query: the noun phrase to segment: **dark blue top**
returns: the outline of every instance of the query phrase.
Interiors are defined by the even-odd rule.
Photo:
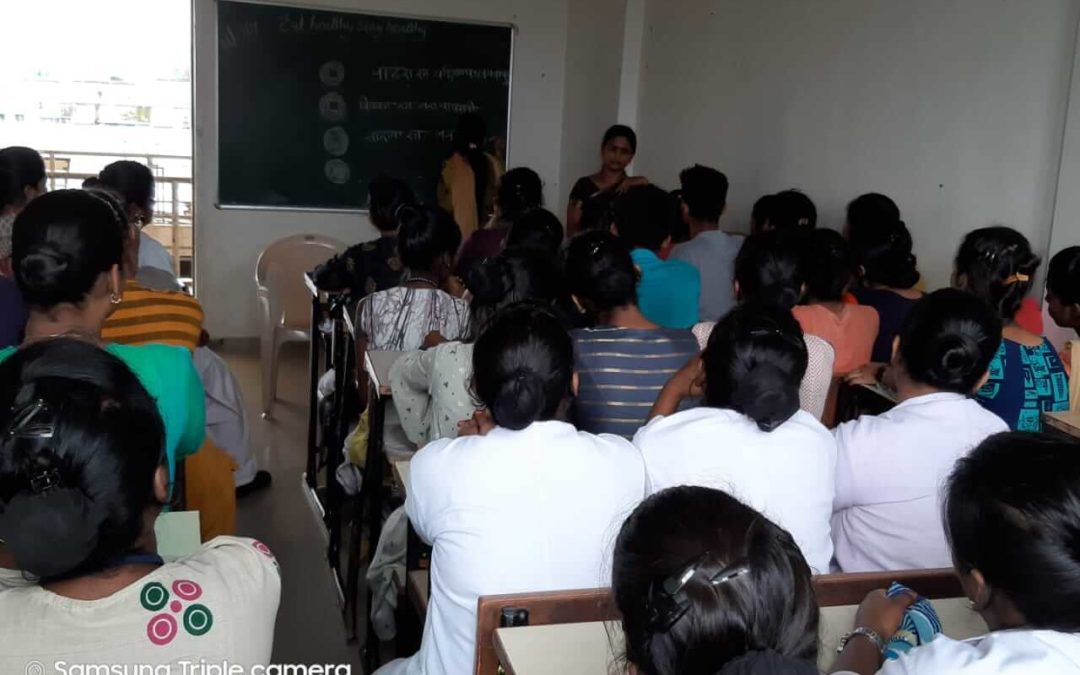
[[[872,349],[871,360],[878,363],[887,363],[891,362],[893,340],[900,333],[907,316],[910,311],[918,301],[906,298],[890,290],[869,288],[858,288],[851,290],[860,304],[871,307],[877,310],[880,320],[878,333]]]
[[[673,375],[698,353],[697,341],[690,331],[670,329],[635,329],[608,327],[572,330],[571,334],[575,345],[575,369],[579,377],[579,391],[575,402],[576,422],[579,429],[592,433],[610,433],[629,438],[643,425],[662,388]]]
[[[16,284],[13,279],[0,277],[0,349],[19,345],[22,341],[27,320],[27,316],[20,293]]]
[[[977,399],[983,406],[1003,419],[1013,431],[1042,431],[1041,413],[1049,411],[1066,411],[1069,407],[1068,378],[1059,356],[1050,343],[1044,338],[1043,344],[1035,347],[1030,347],[1005,339],[990,365],[988,383],[977,392]]]

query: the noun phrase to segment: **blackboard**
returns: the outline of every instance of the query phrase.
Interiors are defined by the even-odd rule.
[[[490,136],[507,138],[513,27],[300,8],[218,0],[218,59],[219,205],[289,208],[360,209],[365,205],[368,181],[381,172],[405,179],[423,200],[433,202],[443,161],[451,154],[452,133],[460,113],[477,112],[485,118]]]

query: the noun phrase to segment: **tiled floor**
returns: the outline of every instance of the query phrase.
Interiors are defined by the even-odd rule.
[[[282,599],[276,626],[273,662],[281,664],[351,664],[353,674],[360,674],[358,645],[347,645],[335,588],[324,556],[325,542],[320,525],[308,504],[300,483],[305,463],[307,419],[307,345],[298,343],[286,345],[282,352],[277,397],[272,421],[261,420],[261,377],[257,342],[250,340],[227,340],[213,347],[231,366],[243,389],[252,432],[252,441],[260,466],[273,473],[273,485],[267,490],[248,497],[238,503],[238,535],[258,538],[272,549],[281,564],[283,580]]]

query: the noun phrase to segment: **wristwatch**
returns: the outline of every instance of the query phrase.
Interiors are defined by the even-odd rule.
[[[845,635],[840,639],[837,651],[838,654],[842,653],[850,640],[857,636],[861,636],[870,640],[875,646],[879,652],[883,653],[885,648],[885,643],[878,633],[868,628],[862,627],[857,627]]]

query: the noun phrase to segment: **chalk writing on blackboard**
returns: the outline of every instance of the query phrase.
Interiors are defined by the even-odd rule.
[[[439,68],[414,68],[403,66],[394,66],[388,65],[376,67],[372,71],[373,77],[379,81],[411,81],[416,80],[423,81],[432,79],[442,81],[455,82],[459,80],[468,80],[480,82],[490,81],[509,84],[509,71],[504,69],[480,68],[457,68],[448,66]]]
[[[402,101],[372,100],[365,96],[361,96],[358,101],[357,110],[363,112],[409,112],[415,110],[430,112],[439,112],[456,114],[473,113],[479,112],[481,108],[474,101],[470,100],[464,102],[442,101]]]
[[[404,37],[422,41],[427,38],[427,27],[419,22],[388,19],[379,21],[366,18],[355,18],[340,16],[321,16],[314,14],[298,14],[288,13],[281,16],[278,22],[278,30],[282,33],[333,33],[356,34],[377,38],[387,35],[397,38]]]
[[[338,159],[333,159],[326,162],[324,166],[324,172],[327,180],[337,185],[343,185],[349,181],[351,174],[351,170],[348,164],[342,160]]]
[[[321,65],[319,72],[320,80],[322,84],[328,87],[336,87],[342,84],[345,78],[345,66],[339,61],[330,61]]]

